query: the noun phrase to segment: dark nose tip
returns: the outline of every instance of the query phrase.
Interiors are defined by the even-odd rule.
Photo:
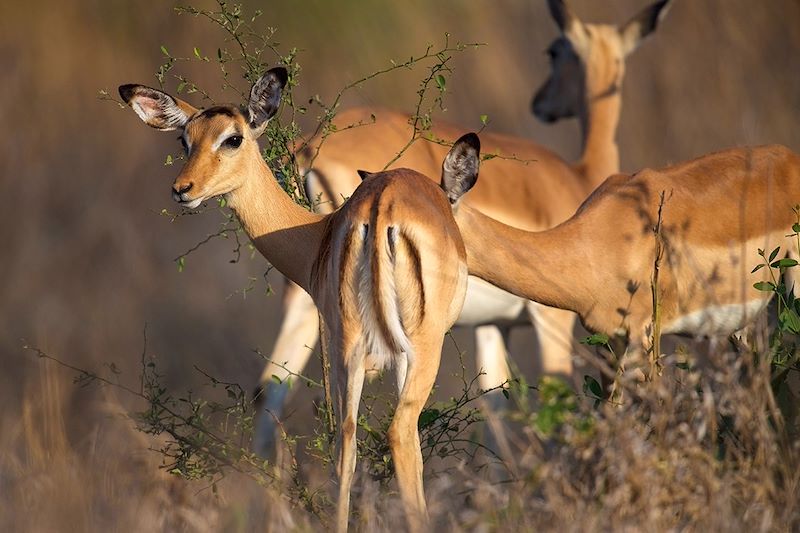
[[[538,94],[531,100],[530,110],[534,115],[539,116],[541,112],[541,103]]]
[[[541,104],[538,100],[534,100],[531,106],[531,110],[533,115],[540,120],[546,123],[553,123],[556,118],[553,114],[545,110]]]
[[[178,202],[182,201],[182,194],[186,193],[192,189],[193,183],[190,182],[179,189],[177,185],[173,185],[172,192],[172,196],[174,201]]]

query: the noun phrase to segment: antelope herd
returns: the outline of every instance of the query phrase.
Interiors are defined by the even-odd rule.
[[[288,73],[281,67],[273,68],[254,84],[246,106],[218,105],[200,110],[159,90],[140,85],[121,85],[120,94],[146,124],[163,131],[178,130],[188,159],[173,185],[173,199],[189,209],[223,195],[257,248],[288,280],[282,329],[261,380],[264,391],[257,418],[255,449],[269,458],[274,451],[276,429],[292,376],[302,371],[317,340],[320,316],[325,326],[337,431],[338,531],[348,528],[350,491],[355,468],[358,409],[366,372],[392,367],[396,375],[397,401],[388,437],[404,510],[411,530],[423,530],[427,519],[418,419],[436,381],[444,335],[453,324],[474,327],[482,388],[500,388],[511,377],[505,360],[508,328],[526,322],[535,324],[546,373],[570,376],[574,319],[577,314],[586,328],[627,344],[625,359],[638,363],[653,349],[653,289],[658,295],[661,332],[703,336],[731,334],[745,325],[766,306],[771,293],[756,291],[752,284],[768,279],[765,269],[751,272],[757,250],[777,247],[795,258],[798,251],[786,233],[795,221],[792,207],[800,201],[800,157],[780,145],[730,149],[661,169],[621,175],[615,134],[620,112],[625,57],[656,28],[670,4],[660,0],[620,27],[582,23],[562,0],[547,0],[561,34],[549,47],[552,72],[531,103],[534,115],[547,122],[578,116],[585,150],[575,166],[529,140],[494,134],[463,134],[457,126],[436,125],[432,134],[453,143],[450,149],[424,141],[412,145],[389,171],[359,172],[382,169],[409,137],[408,115],[387,110],[355,109],[338,114],[337,123],[345,126],[375,115],[374,126],[345,129],[322,142],[315,138],[298,158],[303,163],[308,197],[318,201],[316,214],[299,207],[284,191],[261,156],[257,140],[279,108]],[[516,156],[486,163],[478,180],[481,146],[485,153]],[[658,285],[653,286],[654,265],[659,269]]]

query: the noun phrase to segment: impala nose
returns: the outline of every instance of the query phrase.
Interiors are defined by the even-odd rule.
[[[190,182],[180,188],[176,183],[172,189],[172,196],[174,201],[179,202],[184,201],[183,195],[192,189],[194,183]]]
[[[550,123],[554,122],[555,118],[546,110],[541,98],[539,94],[537,94],[532,101],[530,107],[532,114],[542,121],[546,123]]]

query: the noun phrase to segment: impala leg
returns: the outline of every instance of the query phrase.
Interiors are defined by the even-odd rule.
[[[575,324],[576,313],[542,305],[531,301],[526,305],[531,321],[534,326],[539,343],[541,358],[541,369],[543,375],[560,377],[572,384],[572,375],[573,371],[572,356],[573,329]]]
[[[337,413],[337,453],[337,475],[339,482],[336,528],[340,532],[346,531],[348,527],[351,488],[355,470],[357,455],[357,445],[356,436],[358,411],[365,375],[365,358],[362,352],[349,348],[345,342],[344,346],[331,346],[330,359],[333,371],[332,380],[332,388],[336,397],[335,406]]]
[[[507,364],[508,328],[501,329],[493,324],[475,327],[476,355],[476,366],[481,373],[478,378],[480,388],[485,391],[492,390],[484,396],[483,408],[489,430],[485,444],[490,449],[499,454],[508,467],[511,463],[512,455],[504,425],[500,417],[493,415],[501,408],[505,398],[499,388],[511,379],[511,373]]]
[[[299,286],[287,280],[283,300],[283,321],[270,359],[265,366],[260,379],[259,392],[257,392],[255,429],[253,444],[253,450],[263,458],[274,459],[279,425],[288,392],[295,375],[302,373],[311,355],[319,333],[319,323],[318,312],[310,296]]]
[[[417,426],[420,414],[432,390],[439,366],[444,335],[439,335],[432,339],[427,339],[420,335],[411,339],[415,352],[409,361],[406,378],[388,434],[388,438],[394,463],[400,493],[410,530],[415,531],[423,530],[427,521],[427,510],[423,486],[423,463],[419,435]]]
[[[479,386],[484,390],[490,390],[498,387],[511,380],[511,374],[507,362],[507,348],[508,329],[501,330],[498,326],[491,324],[475,327],[476,357],[476,366],[481,373],[478,378]]]

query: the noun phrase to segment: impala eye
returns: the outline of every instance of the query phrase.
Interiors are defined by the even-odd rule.
[[[231,148],[237,148],[241,145],[243,141],[243,137],[239,135],[233,135],[235,136],[228,137],[223,143],[224,146]]]
[[[184,137],[182,135],[178,137],[178,139],[182,146],[184,153],[184,154],[188,154],[188,146],[186,141]]]

